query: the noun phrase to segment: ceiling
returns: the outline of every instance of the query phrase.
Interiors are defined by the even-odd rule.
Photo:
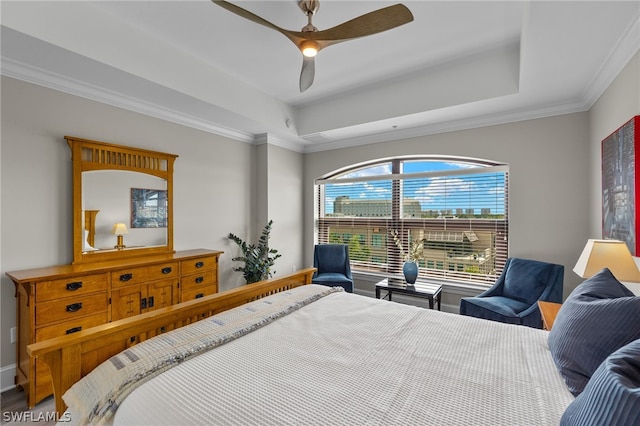
[[[640,1],[404,1],[415,17],[413,22],[385,32],[328,47],[317,55],[315,83],[302,94],[297,86],[303,57],[294,45],[280,33],[237,16],[207,0],[191,1],[1,1],[0,19],[2,26],[2,74],[247,142],[268,142],[303,152],[310,152],[587,110],[640,48]],[[307,23],[295,0],[267,1],[233,1],[238,5],[283,28],[299,31]],[[323,0],[313,22],[320,31],[396,2]]]

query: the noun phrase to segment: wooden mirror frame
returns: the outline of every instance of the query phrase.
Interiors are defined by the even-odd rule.
[[[119,259],[126,257],[173,253],[173,166],[177,155],[95,141],[69,136],[65,136],[72,153],[73,201],[73,264],[81,263],[98,262]],[[83,219],[82,184],[82,175],[84,171],[117,170],[148,174],[166,180],[167,194],[167,238],[165,246],[158,246],[112,250],[83,252],[83,240],[85,236],[85,228],[92,220]]]

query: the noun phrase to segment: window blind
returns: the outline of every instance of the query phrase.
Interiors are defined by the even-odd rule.
[[[420,243],[419,275],[424,278],[438,278],[477,283],[493,283],[502,270],[508,254],[508,166],[482,162],[474,163],[469,160],[414,158],[410,160],[398,159],[342,172],[338,175],[316,180],[316,239],[318,243],[348,243],[353,269],[393,275],[401,274],[404,257],[415,241]],[[397,233],[401,248],[394,241],[391,232]]]

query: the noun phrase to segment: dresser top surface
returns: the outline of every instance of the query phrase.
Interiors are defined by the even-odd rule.
[[[105,272],[122,267],[146,265],[171,261],[177,261],[206,256],[217,256],[222,255],[223,251],[204,249],[195,249],[191,250],[179,251],[170,254],[166,254],[147,256],[133,256],[129,258],[103,262],[91,263],[58,265],[38,268],[7,272],[6,275],[15,283],[29,282],[36,280],[43,280],[49,278],[59,278],[81,274]]]

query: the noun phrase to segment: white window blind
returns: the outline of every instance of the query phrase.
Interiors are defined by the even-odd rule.
[[[477,283],[493,283],[502,270],[508,254],[508,169],[506,165],[466,159],[424,157],[419,159],[396,159],[354,168],[316,181],[316,239],[318,243],[348,243],[353,269],[392,275],[401,275],[403,259],[389,232],[397,232],[405,253],[413,241],[422,241],[419,275],[425,278],[438,278]]]

